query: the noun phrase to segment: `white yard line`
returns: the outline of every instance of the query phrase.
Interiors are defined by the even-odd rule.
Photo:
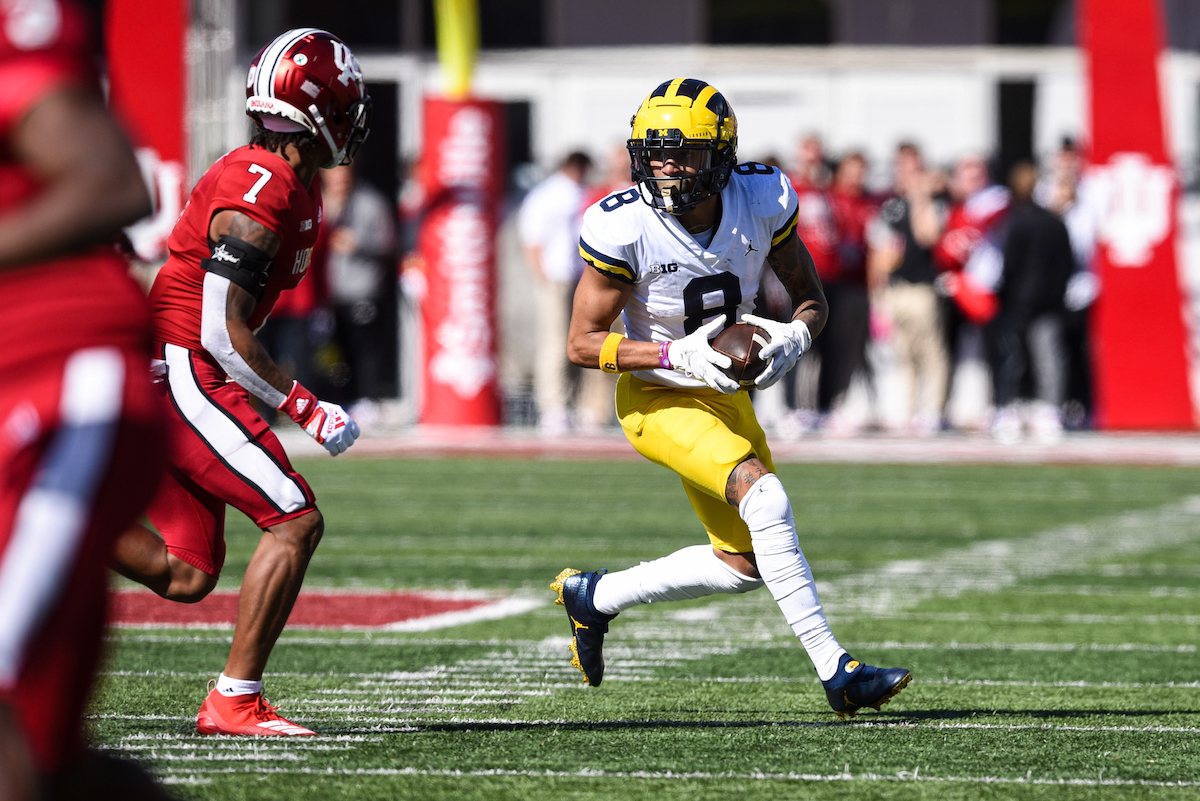
[[[1169,733],[1200,734],[1200,726],[1073,725],[981,723],[926,721],[914,719],[887,720],[856,719],[850,723],[832,719],[808,721],[726,720],[721,721],[661,720],[657,721],[613,719],[581,721],[577,719],[531,719],[496,717],[394,717],[352,713],[332,719],[339,724],[354,723],[371,727],[369,731],[377,732],[379,727],[402,726],[404,731],[451,726],[464,728],[498,726],[516,729],[565,727],[598,724],[613,728],[624,724],[645,728],[682,729],[702,727],[719,728],[826,728],[840,730],[848,728],[897,728],[910,730],[975,729],[1013,731],[1147,733]],[[268,743],[277,748],[313,748],[323,741],[335,740],[318,733],[317,738],[279,740],[274,738],[215,739],[200,735],[175,735],[179,745],[138,741],[125,745],[131,738],[122,738],[109,747],[133,750],[213,748],[217,749],[262,751]],[[102,716],[106,719],[163,720],[162,715]],[[320,728],[321,718],[305,721]],[[422,709],[424,713],[450,711]],[[192,721],[191,717],[167,719]],[[1020,716],[1017,711],[1010,716]]]
[[[1150,615],[1076,614],[1033,614],[954,612],[896,612],[859,616],[839,616],[838,623],[846,623],[854,621],[895,620],[923,622],[1001,623],[1056,625],[1099,625],[1200,626],[1200,615],[1154,614]]]
[[[515,595],[468,609],[415,618],[377,626],[342,625],[318,626],[294,625],[288,627],[288,632],[325,630],[343,632],[425,632],[517,616],[550,604],[550,600],[544,596]],[[170,624],[171,629],[217,631],[233,631],[233,622],[219,623],[202,623]],[[111,627],[124,632],[151,631],[161,631],[165,626],[160,623],[119,623]],[[493,593],[423,592],[419,593],[452,600],[463,598],[492,597]],[[381,594],[377,591],[363,591],[364,603],[370,603],[370,594]],[[355,595],[355,591],[339,591],[334,594]],[[137,634],[123,635],[125,639],[138,638]],[[189,641],[204,641],[194,635]],[[218,639],[232,639],[230,635]]]
[[[921,775],[919,768],[890,775],[869,773],[852,774],[849,770],[837,774],[773,773],[622,771],[611,771],[589,768],[572,771],[483,769],[471,770],[440,770],[413,767],[399,768],[330,769],[314,768],[254,768],[205,771],[205,775],[253,773],[257,774],[373,776],[498,777],[509,777],[543,779],[637,779],[681,781],[711,780],[726,781],[865,782],[921,782],[959,784],[1051,785],[1058,786],[1200,787],[1200,781],[1160,781],[1125,779],[1103,779],[1102,774],[1097,777],[1045,778],[989,776],[937,776]],[[168,773],[181,772],[168,767]]]
[[[817,583],[824,606],[832,613],[892,613],[910,608],[931,597],[957,597],[965,592],[994,593],[1015,586],[1019,581],[1075,572],[1105,558],[1124,557],[1191,543],[1200,538],[1200,496],[1192,496],[1156,509],[1123,513],[1115,517],[1053,529],[1028,537],[975,543],[963,548],[949,549],[927,559],[897,560],[869,572]]]
[[[377,688],[360,690],[343,687],[309,690],[319,695],[327,694],[372,696],[383,690],[393,693],[406,692],[411,693],[436,691],[440,695],[502,695],[540,697],[552,695],[559,682],[536,681],[522,684],[509,682],[484,682],[471,678],[437,680],[412,674],[380,673],[332,674],[326,673],[277,672],[264,674],[266,679],[281,678],[308,680],[353,680],[354,686],[368,686]],[[1009,680],[922,678],[921,685],[965,685],[1031,687],[1140,689],[1199,689],[1200,682],[1116,682]],[[680,683],[731,683],[735,684],[780,683],[817,684],[816,677],[780,676],[711,677],[702,676],[666,676],[653,680]],[[211,678],[208,672],[184,673],[173,671],[106,671],[103,676],[178,677]],[[629,681],[646,680],[630,678]],[[547,689],[522,689],[527,687]],[[298,699],[303,703],[310,699]],[[146,735],[152,738],[161,735]]]

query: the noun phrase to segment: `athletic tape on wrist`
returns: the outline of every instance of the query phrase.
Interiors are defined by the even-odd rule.
[[[608,373],[619,373],[617,353],[620,342],[626,337],[617,333],[609,333],[602,346],[599,358],[599,366],[602,371]]]

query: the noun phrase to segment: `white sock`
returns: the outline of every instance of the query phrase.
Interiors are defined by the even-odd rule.
[[[249,695],[261,693],[264,683],[260,680],[254,681],[229,678],[222,672],[217,679],[216,688],[223,696],[230,697],[241,695]]]
[[[826,681],[835,674],[839,658],[845,652],[830,630],[818,597],[811,570],[799,546],[790,501],[779,479],[773,474],[768,474],[757,481],[741,500],[739,514],[749,527],[759,571],[790,626],[801,641],[814,665],[821,680]]]
[[[720,593],[744,593],[762,586],[762,581],[741,574],[715,555],[709,545],[697,545],[682,549],[659,559],[643,563],[625,570],[604,575],[596,585],[592,602],[596,610],[605,614],[615,614],[634,605],[666,601],[688,600]]]

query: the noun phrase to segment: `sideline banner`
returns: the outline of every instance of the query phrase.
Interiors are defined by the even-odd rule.
[[[501,424],[501,407],[498,380],[496,332],[495,238],[504,187],[503,106],[497,102],[477,99],[451,100],[431,97],[424,100],[424,150],[422,170],[427,208],[420,234],[420,249],[426,268],[427,292],[423,302],[424,353],[422,407],[419,418],[421,425],[494,426]]]
[[[149,263],[166,258],[166,240],[180,214],[187,190],[186,181],[187,114],[186,110],[189,7],[187,0],[157,0],[153,4],[134,0],[108,0],[104,23],[111,107],[132,138],[142,170],[155,194],[155,214],[126,230],[139,258]]]
[[[1195,423],[1188,377],[1187,334],[1176,263],[1176,212],[1178,196],[1176,173],[1166,146],[1158,71],[1163,42],[1162,0],[1080,0],[1078,20],[1089,72],[1091,119],[1091,165],[1088,172],[1100,217],[1095,265],[1102,289],[1094,308],[1092,338],[1097,426],[1104,429],[1191,429]]]

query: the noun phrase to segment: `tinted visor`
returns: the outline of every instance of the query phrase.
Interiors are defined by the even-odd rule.
[[[703,149],[697,148],[675,147],[673,148],[647,148],[643,150],[642,158],[646,161],[646,166],[653,170],[659,169],[670,160],[678,166],[697,172],[708,169],[712,166],[713,156],[713,150],[707,147]]]
[[[343,166],[352,162],[359,148],[368,136],[370,127],[371,105],[370,97],[366,96],[352,105],[348,112],[351,119],[351,131],[344,149],[345,155],[342,162]]]

